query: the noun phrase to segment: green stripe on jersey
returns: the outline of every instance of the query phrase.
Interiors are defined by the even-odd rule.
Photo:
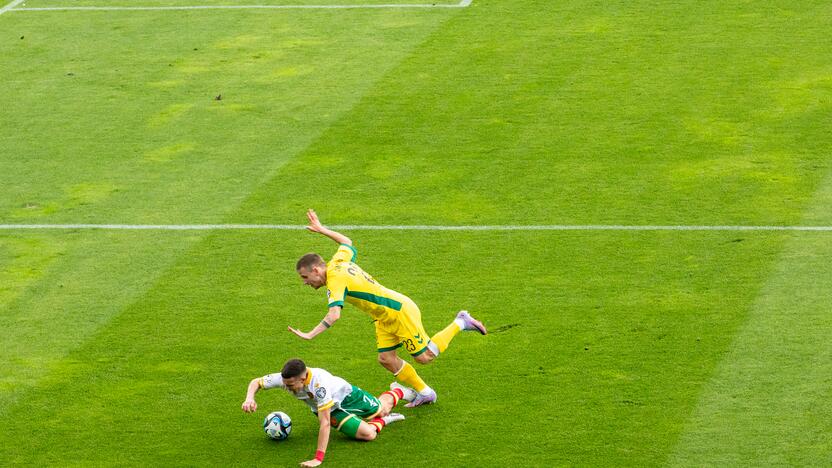
[[[347,290],[346,295],[352,297],[376,304],[395,310],[401,310],[402,304],[395,300],[388,298],[374,295],[369,293],[352,291]]]
[[[349,261],[354,263],[354,262],[357,257],[357,251],[353,246],[346,244],[340,244],[350,249],[351,250],[353,254],[351,260]]]
[[[378,351],[379,353],[393,350],[397,349],[403,345],[400,343],[396,345],[395,346],[382,348],[378,348]]]

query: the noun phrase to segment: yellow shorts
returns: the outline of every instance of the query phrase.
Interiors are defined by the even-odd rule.
[[[422,325],[420,309],[411,301],[402,302],[402,307],[392,319],[388,320],[375,322],[378,352],[384,352],[396,349],[403,346],[405,350],[413,356],[417,356],[426,351],[430,338]]]

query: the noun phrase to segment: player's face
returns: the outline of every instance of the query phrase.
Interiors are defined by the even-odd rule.
[[[298,272],[304,283],[315,289],[318,289],[324,285],[325,285],[325,274],[320,267],[313,267],[309,269],[303,268],[299,269]]]
[[[284,378],[283,383],[287,389],[297,393],[303,389],[303,383],[306,376],[301,376],[294,377],[288,378]]]

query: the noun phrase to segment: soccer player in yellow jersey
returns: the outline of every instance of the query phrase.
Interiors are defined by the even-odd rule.
[[[357,252],[349,238],[322,225],[314,211],[310,209],[307,213],[309,224],[306,229],[328,237],[340,245],[336,253],[328,263],[319,255],[314,253],[306,254],[297,262],[296,269],[304,283],[316,289],[326,286],[328,301],[328,312],[322,321],[309,332],[303,332],[290,326],[289,331],[304,339],[310,340],[332,326],[339,318],[345,302],[349,303],[365,312],[374,319],[377,339],[378,359],[381,365],[391,372],[404,386],[413,388],[416,392],[408,406],[412,407],[436,402],[436,392],[425,383],[412,366],[397,355],[397,349],[403,347],[418,363],[427,364],[433,360],[448,347],[452,339],[461,331],[476,331],[483,335],[487,333],[485,326],[466,311],[460,311],[447,327],[433,336],[429,336],[422,325],[420,310],[414,302],[406,296],[383,286],[355,263]],[[402,388],[395,383],[391,387]]]

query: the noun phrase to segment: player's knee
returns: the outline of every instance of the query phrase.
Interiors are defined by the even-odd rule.
[[[415,361],[421,364],[427,364],[431,362],[434,358],[435,356],[429,351],[427,351],[415,357]]]
[[[379,354],[378,356],[378,360],[381,365],[389,370],[394,371],[392,370],[396,364],[398,359],[395,355]]]
[[[356,435],[356,439],[367,441],[371,441],[375,439],[377,435],[376,431],[373,427],[368,424],[362,424],[358,431]]]

